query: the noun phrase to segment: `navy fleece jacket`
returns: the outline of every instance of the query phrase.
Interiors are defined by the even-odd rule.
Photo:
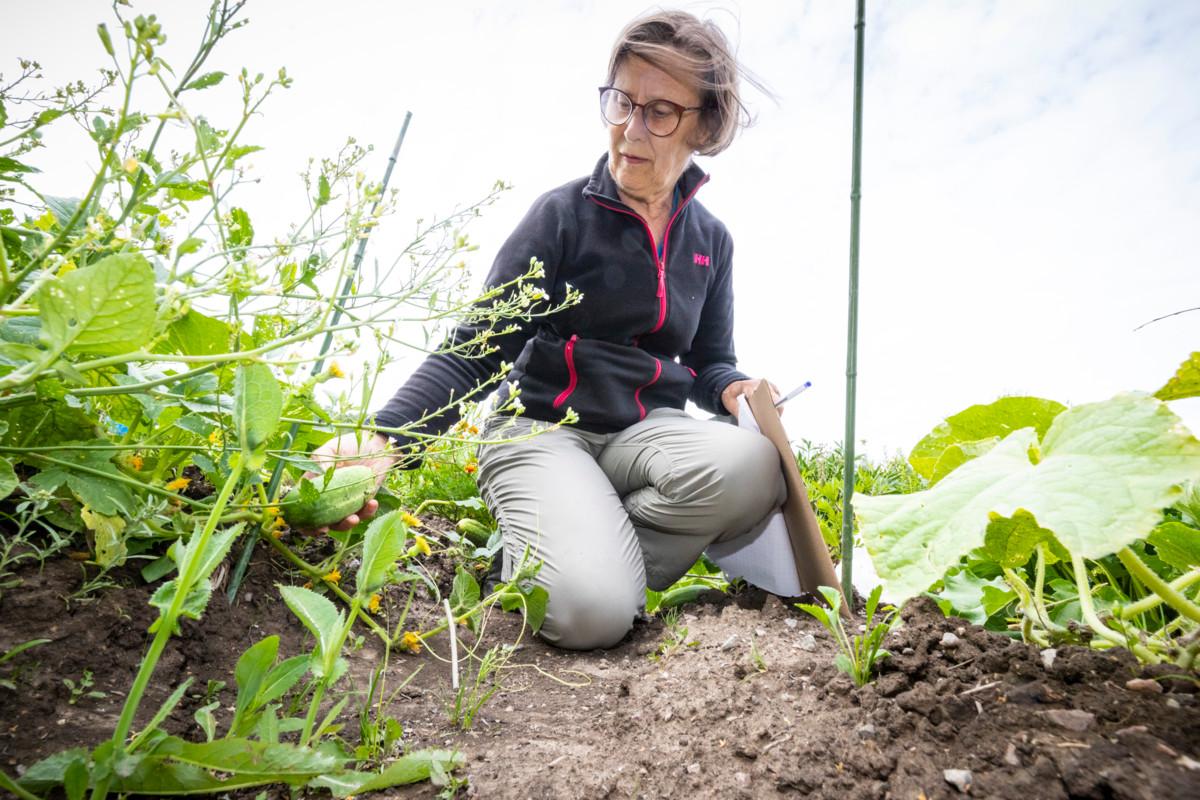
[[[748,377],[737,370],[733,341],[732,242],[725,226],[693,198],[709,177],[693,162],[677,184],[681,198],[659,244],[642,218],[620,200],[605,155],[590,175],[542,194],[501,248],[485,283],[494,287],[525,274],[533,257],[545,263],[545,277],[537,282],[556,306],[564,298],[568,284],[583,293],[582,302],[545,317],[536,317],[516,330],[491,339],[497,350],[477,359],[442,352],[430,355],[375,417],[377,426],[401,427],[462,396],[497,372],[502,360],[514,365],[506,383],[518,382],[526,417],[557,422],[569,407],[579,413],[578,427],[595,432],[614,432],[637,422],[655,407],[682,408],[688,398],[710,413],[725,413],[719,395],[729,383]],[[422,432],[442,431],[458,418],[457,408],[421,425]],[[480,332],[478,325],[460,325],[450,337],[455,344],[469,341]]]

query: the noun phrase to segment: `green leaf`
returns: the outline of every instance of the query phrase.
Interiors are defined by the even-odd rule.
[[[230,221],[228,233],[228,243],[231,248],[243,248],[253,244],[254,230],[248,214],[243,209],[234,207],[230,213]],[[244,257],[244,252],[239,252],[234,255],[239,258]]]
[[[323,659],[335,645],[339,631],[344,624],[343,616],[332,602],[317,593],[302,587],[280,585],[279,589],[287,605],[313,635],[317,642],[317,659]]]
[[[87,528],[93,532],[96,563],[106,568],[123,564],[128,553],[122,534],[126,527],[125,519],[118,516],[108,516],[94,511],[85,504],[81,511],[81,516]]]
[[[177,246],[176,251],[177,258],[187,255],[197,252],[204,245],[204,240],[197,237],[189,237],[183,241]]]
[[[275,662],[278,654],[279,638],[276,634],[266,637],[246,650],[238,659],[235,669],[235,680],[238,688],[234,716],[229,727],[236,732],[242,717],[254,704],[260,693],[264,682]]]
[[[226,169],[231,169],[237,160],[249,154],[263,150],[263,147],[252,145],[241,145],[230,148],[226,156],[224,164]]]
[[[191,81],[183,87],[183,91],[204,89],[218,84],[226,77],[226,73],[221,71],[213,71],[200,76]]]
[[[1012,517],[1003,517],[994,514],[990,516],[989,523],[985,533],[984,549],[990,559],[1004,568],[1015,569],[1026,564],[1039,543],[1050,543],[1054,549],[1060,548],[1052,531],[1042,528],[1032,514],[1024,509],[1018,509]],[[1060,557],[1065,555],[1069,561],[1069,554],[1060,553]]]
[[[179,609],[179,618],[200,619],[210,601],[213,589],[210,581],[206,579],[194,584]],[[166,619],[166,615],[175,601],[178,590],[178,579],[173,579],[160,586],[150,598],[149,603],[160,609],[160,617],[147,629],[152,633],[156,632]],[[172,634],[179,633],[179,626],[176,621]]]
[[[132,351],[145,344],[151,337],[156,316],[154,274],[150,265],[141,254],[119,253],[102,259],[92,266],[70,272],[43,285],[38,294],[38,304],[43,323],[42,336],[47,345],[55,349],[73,353],[84,352],[101,355],[115,355]]]
[[[197,581],[207,579],[215,570],[218,565],[224,560],[232,546],[233,542],[245,527],[245,522],[239,522],[226,529],[214,532],[205,544],[204,550],[199,556],[199,566],[195,573]],[[191,558],[191,549],[198,543],[198,531],[189,538],[188,543],[177,554],[181,571]]]
[[[172,322],[167,329],[167,336],[163,343],[155,348],[156,352],[169,353],[180,353],[186,355],[212,355],[230,352],[231,343],[233,339],[233,328],[225,322],[205,315],[194,310],[189,310],[186,314]]]
[[[278,426],[283,407],[283,394],[268,365],[258,363],[239,365],[235,376],[234,399],[234,419],[243,452],[248,459],[262,448]]]
[[[114,56],[114,47],[107,26],[103,23],[97,24],[97,33],[107,54],[110,56]]]
[[[1156,392],[1155,397],[1164,401],[1176,400],[1191,397],[1200,396],[1200,350],[1192,353],[1188,359],[1183,362],[1173,377],[1169,379],[1165,385]]]
[[[395,786],[412,784],[429,779],[435,768],[440,768],[445,774],[460,766],[466,761],[462,753],[455,751],[428,749],[408,754],[393,762],[379,774],[349,771],[330,775],[324,775],[310,782],[307,786],[328,789],[338,798],[386,789]]]
[[[65,771],[64,780],[64,789],[68,800],[82,800],[89,784],[89,774],[86,759],[81,757],[72,761]]]
[[[908,461],[920,475],[935,483],[963,463],[986,453],[1002,438],[1021,428],[1031,427],[1036,430],[1039,438],[1044,435],[1055,417],[1065,410],[1065,406],[1054,401],[1033,397],[1005,397],[987,405],[975,405],[946,419],[915,446]]]
[[[1187,571],[1196,566],[1200,566],[1200,530],[1177,521],[1170,521],[1161,524],[1154,529],[1147,538],[1148,543],[1154,546],[1159,558],[1171,566],[1183,571]]]
[[[404,544],[407,534],[407,528],[399,511],[393,511],[375,519],[370,523],[364,535],[362,557],[362,562],[356,577],[356,591],[359,598],[365,601],[375,592],[385,585],[388,572],[404,552]]]
[[[993,613],[997,612],[996,604],[1002,596],[1007,598],[998,608],[1002,608],[1016,596],[1003,578],[983,579],[966,570],[962,570],[952,575],[947,575],[943,580],[943,589],[935,594],[937,598],[946,601],[948,608],[943,608],[943,612],[964,618],[976,625],[983,625]],[[994,592],[989,596],[990,604],[985,604],[984,592],[990,588]]]
[[[290,690],[297,683],[307,670],[308,654],[291,657],[283,661],[272,669],[265,678],[259,695],[257,704],[264,705],[280,698]]]
[[[37,173],[41,171],[8,157],[0,157],[0,175]]]
[[[47,209],[52,212],[56,218],[59,225],[63,227],[69,222],[76,212],[82,202],[80,198],[45,195],[43,198],[46,203]]]
[[[1161,509],[1171,505],[1180,494],[1179,483],[1200,476],[1200,443],[1164,403],[1142,394],[1123,394],[1104,402],[1078,406],[1057,416],[1043,439],[1038,462],[1037,433],[1030,427],[1011,433],[987,454],[965,464],[928,491],[900,496],[861,496],[856,504],[864,542],[890,599],[898,603],[926,589],[967,553],[983,545],[992,513],[1007,518],[1024,509],[1044,528],[1053,531],[1059,542],[1076,556],[1095,559],[1110,554],[1146,535],[1161,520]]]
[[[139,731],[132,741],[129,751],[134,751],[144,741],[165,721],[182,699],[185,693],[195,679],[190,677],[182,682],[162,704],[148,724]]]
[[[453,614],[457,617],[474,608],[480,600],[480,588],[475,578],[459,564],[456,571],[449,600],[452,608]]]
[[[526,622],[535,634],[541,627],[546,615],[549,595],[545,587],[534,585],[524,592],[526,599],[525,612]]]
[[[318,182],[318,194],[316,202],[317,207],[327,204],[330,199],[330,185],[326,175],[320,174]]]
[[[290,777],[314,776],[339,767],[344,761],[326,751],[285,744],[272,744],[246,739],[230,737],[207,743],[193,743],[169,736],[154,750],[154,755],[163,756],[209,770],[249,775],[267,776],[276,780],[286,780]]]
[[[16,489],[19,484],[19,480],[16,474],[11,461],[5,458],[0,458],[0,499],[6,498]]]
[[[29,483],[37,488],[53,491],[65,484],[83,503],[91,507],[93,511],[107,516],[132,515],[136,507],[136,501],[127,486],[117,479],[124,477],[110,460],[112,454],[106,454],[102,451],[76,450],[62,450],[53,454],[58,460],[112,475],[111,479],[93,474],[73,471],[70,466],[52,464],[29,479]]]

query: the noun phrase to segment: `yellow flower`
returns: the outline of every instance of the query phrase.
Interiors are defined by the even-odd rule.
[[[480,431],[478,427],[474,425],[470,425],[467,430],[469,434],[474,435],[478,435]]]
[[[134,454],[128,457],[126,463],[131,469],[139,471],[143,468],[144,461],[142,455]]]
[[[210,443],[214,445],[219,445],[221,442],[221,433],[219,429],[214,429],[208,436],[207,438]]]
[[[402,648],[406,649],[415,654],[421,652],[421,640],[419,636],[412,632],[405,632],[401,640],[400,645]]]
[[[423,524],[421,520],[415,516],[407,512],[402,512],[402,519],[405,524],[406,525],[411,528],[417,528],[422,527]]]
[[[336,361],[331,361],[328,368],[328,371],[331,377],[336,378],[343,378],[345,374]]]
[[[432,552],[430,546],[424,536],[418,534],[415,536],[415,540],[413,548],[422,555],[426,556],[430,556]]]
[[[130,157],[125,159],[122,166],[127,173],[132,174],[137,171],[139,164],[136,158]]]
[[[340,570],[334,569],[322,576],[322,580],[334,584],[338,584],[341,577]]]
[[[370,596],[367,606],[368,611],[371,613],[378,613],[381,603],[380,594],[375,593]]]
[[[188,487],[191,481],[188,477],[178,477],[165,484],[165,488],[170,491],[179,491]]]
[[[478,470],[477,464],[473,463],[469,463],[463,466],[464,472],[468,474],[473,474]]]

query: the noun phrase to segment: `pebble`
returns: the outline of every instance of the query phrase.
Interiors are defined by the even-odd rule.
[[[942,637],[940,643],[943,648],[950,649],[956,648],[959,645],[960,641],[959,637],[955,633],[949,632],[945,632]]]
[[[1125,682],[1125,688],[1130,691],[1146,693],[1156,693],[1161,694],[1163,691],[1163,687],[1157,680],[1144,678],[1134,678]]]
[[[1007,746],[1003,759],[1007,765],[1016,767],[1021,765],[1021,760],[1017,753],[1015,744],[1010,742]]]
[[[1047,711],[1039,712],[1053,723],[1061,727],[1074,732],[1083,732],[1092,727],[1095,722],[1095,715],[1089,712],[1073,709],[1069,710],[1055,709]]]
[[[690,774],[699,774],[701,771],[701,766],[699,762],[694,762],[686,767],[686,771]]]
[[[862,739],[870,739],[875,737],[877,733],[875,726],[869,723],[865,723],[856,727],[855,732]]]
[[[816,642],[815,637],[811,634],[804,634],[795,645],[803,651],[810,652],[815,651],[816,647]]]
[[[903,655],[913,655],[915,652],[914,648],[905,646],[900,653]]]
[[[736,784],[741,787],[748,787],[750,783],[750,778],[747,773],[738,771],[734,773],[733,777]]]
[[[722,643],[719,648],[722,651],[727,651],[732,649],[736,645],[738,637],[737,634],[733,634]]]
[[[756,628],[754,632],[756,637],[764,637],[767,635],[767,631],[762,628]]]
[[[798,621],[794,618],[786,618],[785,621],[786,626],[793,629],[797,627]],[[738,774],[743,774],[741,773],[735,773]]]
[[[1181,704],[1177,699],[1173,698],[1169,698],[1165,701],[1167,706],[1173,709],[1181,709]]]
[[[1181,755],[1176,761],[1177,764],[1182,767],[1191,771],[1200,771],[1200,762],[1197,761],[1185,755]]]
[[[1049,671],[1053,669],[1057,654],[1057,649],[1053,648],[1047,648],[1041,651],[1041,658],[1044,668]]]
[[[973,776],[970,770],[956,769],[945,769],[943,773],[945,781],[953,786],[961,793],[969,793],[973,782]]]

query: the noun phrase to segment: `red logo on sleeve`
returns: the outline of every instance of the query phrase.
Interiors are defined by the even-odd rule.
[[[706,266],[710,266],[710,256],[698,252],[693,254],[693,261],[695,265]]]

